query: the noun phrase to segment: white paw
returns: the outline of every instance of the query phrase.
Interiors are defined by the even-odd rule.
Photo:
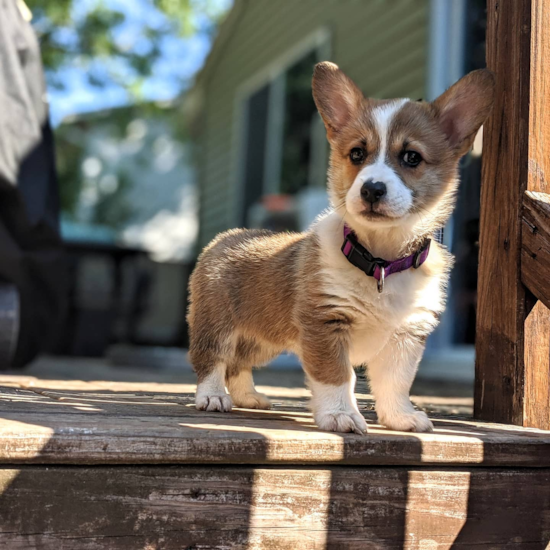
[[[378,415],[378,421],[389,429],[397,431],[424,432],[432,432],[434,428],[432,423],[424,411],[415,411],[405,414],[394,414],[390,416]]]
[[[271,408],[271,402],[265,395],[258,392],[251,392],[238,395],[232,395],[233,402],[235,406],[240,408],[255,409],[260,409],[267,410]]]
[[[351,432],[362,435],[367,433],[367,424],[364,418],[360,413],[352,411],[338,411],[329,413],[325,412],[324,413],[320,412],[314,414],[315,421],[320,430],[338,432]]]
[[[196,395],[196,409],[198,410],[226,412],[230,412],[232,409],[232,401],[229,395],[225,394],[218,394],[206,395]]]

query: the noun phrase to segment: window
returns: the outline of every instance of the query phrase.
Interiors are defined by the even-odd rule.
[[[325,182],[328,146],[324,134],[324,129],[313,100],[311,88],[311,81],[314,64],[327,57],[326,37],[321,42],[316,34],[313,45],[299,48],[301,52],[286,63],[279,63],[279,69],[271,72],[262,85],[247,94],[244,99],[244,129],[242,177],[243,184],[241,224],[250,225],[251,213],[267,195],[279,195],[290,197],[288,201],[278,201],[278,205],[294,205],[293,197],[312,187],[323,187]],[[297,223],[288,222],[287,227],[294,229]]]
[[[478,135],[472,152],[462,160],[461,179],[454,218],[454,226],[450,246],[457,260],[451,275],[451,286],[453,293],[449,305],[454,320],[451,338],[452,344],[474,344],[476,323],[477,287],[481,177],[481,149]],[[485,66],[486,5],[484,0],[468,0],[465,25],[465,41],[466,47],[464,69],[465,73]]]
[[[461,183],[459,187],[455,212],[445,228],[443,242],[455,255],[455,265],[451,273],[450,288],[446,309],[440,325],[428,342],[428,349],[446,350],[454,346],[466,346],[472,351],[472,362],[476,320],[479,217],[479,206],[481,179],[481,149],[478,135],[472,152],[461,161]],[[469,71],[485,66],[486,0],[458,0],[449,3],[442,0],[432,3],[432,13],[428,93],[429,99],[433,99]]]
[[[279,191],[286,194],[295,194],[308,185],[310,164],[312,153],[313,131],[312,129],[318,116],[311,89],[312,68],[318,62],[316,54],[312,52],[294,65],[286,72],[285,106],[284,111],[284,126],[281,175]]]
[[[260,200],[263,192],[262,185],[265,168],[267,137],[269,99],[270,91],[270,86],[266,85],[251,95],[247,102],[246,154],[245,161],[244,188],[245,218],[242,222],[246,223],[246,217],[251,206]]]

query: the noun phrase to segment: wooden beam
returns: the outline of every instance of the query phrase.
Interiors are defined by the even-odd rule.
[[[543,193],[538,193],[527,191],[524,197],[523,205],[522,228],[521,271],[522,282],[533,294],[539,300],[544,303],[546,307],[550,307],[550,195]]]
[[[550,194],[526,191],[523,203],[522,230],[521,269],[522,282],[538,300],[526,319],[525,330],[531,336],[526,339],[525,354],[527,365],[544,365],[550,354],[550,326],[547,313],[550,302]],[[543,368],[533,368],[525,370],[525,393],[529,398],[524,401],[524,425],[550,429],[550,418],[548,414],[548,404],[550,400],[550,371]]]
[[[521,220],[524,190],[547,192],[547,184],[544,175],[550,173],[550,110],[546,105],[550,92],[550,61],[550,4],[545,0],[516,0],[510,2],[487,0],[487,66],[496,73],[497,81],[496,99],[493,113],[485,127],[484,136],[480,231],[480,252],[476,348],[475,416],[481,419],[550,429],[550,403],[535,391],[533,385],[550,373],[550,355],[545,352],[550,331],[550,311],[540,303],[533,308],[532,296],[521,282]],[[529,413],[534,407],[539,411],[535,420]]]
[[[545,548],[548,542],[548,510],[550,506],[550,470],[543,468],[468,468],[444,469],[392,467],[271,468],[242,466],[206,467],[189,466],[161,467],[126,466],[102,468],[86,467],[37,467],[0,469],[0,548],[7,550],[103,549],[116,550],[157,549],[169,550],[230,548],[236,550],[397,549],[406,548],[410,550],[486,548],[516,550]]]

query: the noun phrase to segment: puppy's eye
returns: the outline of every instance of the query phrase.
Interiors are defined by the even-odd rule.
[[[402,159],[404,163],[405,164],[410,167],[415,167],[419,165],[422,160],[422,156],[418,153],[414,151],[407,151],[403,154]]]
[[[353,148],[350,152],[350,159],[353,164],[360,164],[364,161],[365,157],[365,153],[364,149],[360,148]]]

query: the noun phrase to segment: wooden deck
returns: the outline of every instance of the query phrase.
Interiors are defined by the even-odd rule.
[[[470,421],[472,399],[465,397],[416,397],[415,402],[430,412],[436,429],[431,435],[390,432],[377,425],[370,395],[359,393],[361,407],[371,428],[367,436],[333,434],[317,431],[306,408],[308,390],[270,385],[261,388],[275,403],[272,411],[236,410],[230,414],[196,412],[193,407],[192,384],[62,380],[49,380],[26,376],[1,376],[0,381],[0,549],[52,548],[59,549],[176,549],[235,548],[243,549],[392,548],[437,549],[444,548],[545,548],[550,539],[550,432]]]

